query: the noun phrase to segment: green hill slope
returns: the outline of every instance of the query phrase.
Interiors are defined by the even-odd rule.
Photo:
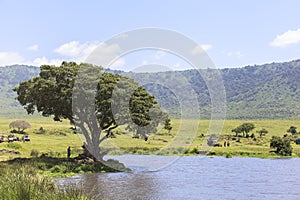
[[[296,118],[300,116],[300,59],[295,61],[280,63],[274,63],[262,65],[248,66],[241,68],[235,68],[221,69],[221,72],[226,92],[227,106],[227,119],[263,119]],[[186,81],[197,95],[198,100],[201,112],[201,118],[210,118],[210,96],[205,82],[197,70],[188,70],[184,71],[162,72],[156,73],[129,73],[118,71],[110,71],[114,73],[121,73],[134,79],[143,84],[145,83],[144,87],[156,97],[163,108],[169,111],[171,117],[180,117],[180,104],[176,95],[177,93],[181,93],[188,98],[190,92],[184,86]],[[31,78],[39,74],[39,68],[30,66],[18,65],[14,66],[4,67],[0,67],[0,116],[26,114],[20,105],[14,100],[15,94],[11,89],[20,82]],[[168,85],[175,85],[176,91],[172,91]],[[198,117],[196,116],[189,116],[192,118]],[[209,71],[213,73],[214,69]]]
[[[226,91],[227,109],[227,119],[262,119],[297,118],[300,114],[300,101],[299,97],[300,91],[300,60],[288,62],[267,64],[258,66],[249,66],[241,68],[236,68],[220,69]],[[187,70],[181,72],[143,73],[138,74],[128,73],[126,74],[143,83],[153,83],[144,85],[151,93],[155,95],[161,105],[166,109],[174,116],[179,117],[180,109],[175,95],[166,88],[154,84],[166,79],[174,84],[180,85],[183,79],[186,79],[198,96],[201,113],[202,118],[210,118],[210,98],[208,90],[202,77],[197,70]],[[187,92],[183,89],[175,92]],[[215,70],[210,70],[212,74]]]
[[[12,89],[13,88],[23,81],[31,78],[38,75],[39,71],[39,68],[37,67],[22,65],[12,65],[14,66],[0,67],[0,117],[15,117],[22,116],[26,115],[26,111],[19,105],[18,101],[15,100],[16,94]]]

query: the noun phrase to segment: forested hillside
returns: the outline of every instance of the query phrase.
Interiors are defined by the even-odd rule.
[[[241,68],[232,68],[222,69],[221,72],[226,92],[227,108],[227,119],[256,119],[293,118],[298,117],[300,113],[300,60],[290,62],[265,64],[265,65],[248,66]],[[144,86],[156,96],[160,104],[170,112],[174,116],[179,116],[180,111],[176,97],[171,91],[159,84],[161,79],[171,81],[173,85],[178,85],[183,84],[184,80],[187,80],[196,93],[198,97],[202,118],[210,118],[210,96],[204,80],[201,75],[197,70],[182,71],[155,73],[139,73],[141,74],[127,73],[127,74],[137,80],[144,83],[153,83]],[[215,71],[211,69],[208,73],[212,73]],[[175,91],[186,93],[183,88],[182,91]]]
[[[300,60],[290,62],[265,64],[265,65],[248,66],[241,68],[234,68],[222,69],[221,72],[226,92],[227,106],[227,119],[259,119],[263,118],[267,119],[282,118],[295,118],[300,116]],[[169,111],[171,117],[180,117],[180,104],[177,98],[176,94],[181,93],[188,98],[190,91],[186,91],[186,87],[179,87],[188,84],[192,88],[197,95],[198,100],[201,112],[201,118],[210,118],[210,98],[208,89],[200,73],[195,70],[182,71],[151,73],[139,73],[112,71],[110,72],[119,73],[129,76],[142,83],[146,89],[156,97],[163,108]],[[39,74],[39,68],[30,66],[16,66],[0,67],[0,115],[5,115],[15,113],[25,113],[14,99],[15,94],[11,89],[21,82]],[[175,85],[176,91],[172,91],[168,85]],[[207,73],[213,73],[215,70],[208,70]],[[169,84],[164,84],[167,80]],[[189,116],[193,118],[198,116]]]
[[[21,82],[29,79],[39,74],[39,68],[37,67],[22,65],[12,65],[14,66],[0,67],[0,116],[6,117],[7,116],[11,117],[26,114],[26,111],[20,106],[18,101],[15,100],[16,95],[14,91],[11,90]]]

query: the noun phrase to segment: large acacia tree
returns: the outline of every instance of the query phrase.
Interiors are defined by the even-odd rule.
[[[168,119],[168,115],[161,110],[154,97],[136,82],[132,79],[116,74],[104,72],[102,68],[92,65],[83,63],[78,65],[74,62],[63,62],[59,67],[47,65],[40,66],[40,75],[27,81],[20,83],[18,87],[14,88],[18,95],[17,99],[21,104],[27,110],[28,114],[32,114],[36,111],[47,117],[53,116],[54,120],[68,119],[73,124],[80,128],[86,139],[86,147],[96,160],[102,160],[103,156],[107,153],[107,149],[101,148],[100,144],[111,135],[111,130],[121,125],[127,125],[127,129],[134,131],[142,138],[146,139],[149,134],[156,132],[159,124],[164,122]]]

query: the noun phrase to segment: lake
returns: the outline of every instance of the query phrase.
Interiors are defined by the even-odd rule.
[[[128,173],[123,172],[119,173],[96,174],[80,175],[68,178],[64,178],[56,180],[59,186],[64,186],[72,183],[81,184],[86,192],[91,193],[98,199],[193,199],[214,200],[224,199],[228,200],[243,199],[247,200],[256,199],[279,200],[300,199],[300,159],[270,159],[248,158],[232,158],[228,159],[223,157],[187,156],[183,157],[161,156],[131,155],[126,155],[122,156],[110,156],[124,163],[134,171]]]

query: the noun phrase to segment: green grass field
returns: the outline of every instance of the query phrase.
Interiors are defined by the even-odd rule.
[[[10,144],[6,142],[0,143],[0,149],[14,149],[20,152],[22,157],[30,157],[31,151],[34,150],[38,151],[40,154],[44,153],[48,153],[54,155],[66,156],[66,151],[68,146],[75,150],[81,149],[82,142],[81,142],[80,138],[69,129],[71,127],[68,121],[58,122],[53,121],[53,119],[49,118],[35,118],[26,118],[25,120],[31,124],[31,128],[25,131],[29,134],[31,141],[29,142],[14,142]],[[0,118],[0,134],[7,136],[10,132],[9,125],[10,122],[16,119],[8,119]],[[0,160],[7,160],[8,158],[19,157],[18,155],[0,153]],[[34,134],[38,131],[41,126],[46,130],[46,134]],[[22,137],[22,134],[15,134],[15,136]]]
[[[172,121],[173,130],[169,133],[165,130],[161,130],[156,134],[150,136],[148,142],[141,139],[133,139],[131,133],[124,134],[123,128],[119,128],[114,132],[117,138],[110,138],[104,145],[111,144],[117,148],[111,153],[161,154],[165,155],[182,154],[189,155],[201,151],[204,140],[201,134],[207,135],[209,124],[209,120],[203,120],[199,121],[193,120],[185,120],[181,121],[174,118]],[[17,155],[8,153],[0,153],[0,160],[7,160],[16,157],[30,157],[31,151],[37,151],[40,155],[43,153],[53,156],[60,157],[66,157],[67,151],[67,147],[71,146],[73,157],[77,156],[81,151],[82,140],[78,137],[82,134],[74,134],[70,128],[71,127],[68,121],[56,122],[50,118],[38,117],[24,119],[31,124],[31,128],[26,131],[31,138],[31,142],[14,142],[10,144],[6,142],[0,143],[0,150],[4,149],[20,151],[21,155]],[[255,124],[256,128],[253,132],[257,138],[255,142],[250,138],[241,138],[240,142],[230,141],[230,147],[214,147],[209,150],[214,155],[225,155],[229,154],[233,156],[277,157],[274,153],[270,152],[269,143],[271,137],[275,135],[278,136],[283,136],[288,128],[293,125],[297,127],[300,121],[284,120],[251,120],[247,121],[237,120],[226,120],[223,129],[218,141],[221,145],[229,136],[234,134],[230,131],[237,126],[245,122],[250,122]],[[15,119],[0,118],[0,134],[7,136],[10,132],[9,123]],[[262,128],[268,129],[269,133],[264,137],[260,139],[255,131]],[[293,149],[293,157],[300,157],[300,145],[292,143]],[[35,134],[41,126],[47,131],[43,134]],[[199,122],[198,130],[191,128]],[[21,138],[23,135],[14,134]]]

